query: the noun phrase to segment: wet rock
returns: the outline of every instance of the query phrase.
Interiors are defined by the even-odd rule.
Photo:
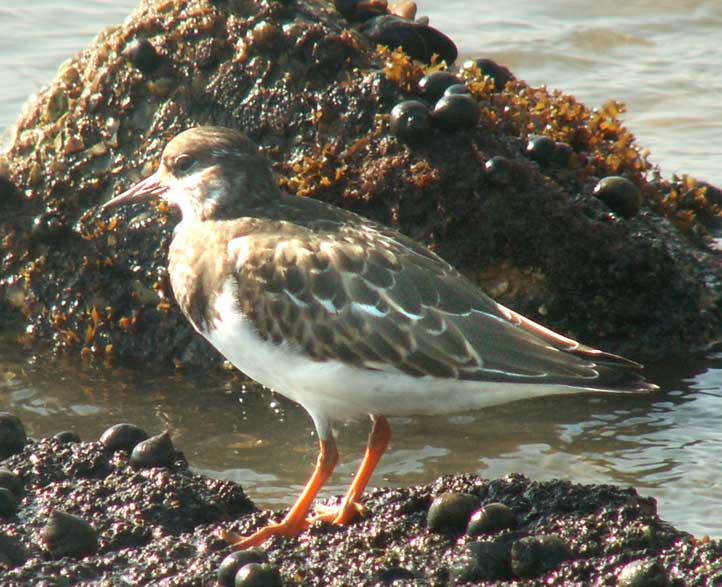
[[[141,428],[131,423],[119,423],[108,428],[101,436],[99,440],[105,448],[111,451],[121,450],[132,451],[137,444],[149,438],[148,434]]]
[[[0,487],[8,489],[19,499],[24,495],[24,485],[22,480],[19,475],[5,468],[0,468]]]
[[[162,59],[151,42],[146,39],[133,39],[126,47],[122,53],[128,57],[130,61],[137,69],[146,74],[151,73],[158,69],[162,62]]]
[[[19,193],[15,186],[7,177],[0,175],[0,209],[16,207],[19,203],[21,198]]]
[[[421,142],[429,135],[431,127],[431,117],[428,106],[423,102],[416,100],[405,100],[395,105],[391,112],[390,119],[390,128],[395,137],[401,141],[408,144],[417,144]]]
[[[268,562],[268,557],[265,551],[257,548],[247,550],[235,551],[224,558],[219,567],[217,573],[217,582],[220,587],[234,587],[235,578],[239,570],[243,567],[251,563],[257,563],[259,564]]]
[[[402,583],[407,580],[414,580],[418,578],[411,570],[398,566],[393,566],[379,571],[376,575],[376,580],[383,585],[398,585],[397,581]]]
[[[618,587],[668,587],[670,584],[670,577],[658,559],[646,559],[633,561],[624,566],[618,577],[617,582]]]
[[[553,158],[553,162],[558,165],[562,167],[566,167],[570,162],[573,151],[571,147],[568,143],[562,142],[555,142],[555,149]]]
[[[427,526],[430,530],[438,532],[461,533],[465,531],[472,513],[479,506],[479,498],[472,494],[453,492],[449,492],[436,497],[429,508],[427,516]]]
[[[130,463],[134,466],[139,468],[154,467],[169,467],[175,462],[176,456],[176,452],[169,433],[166,431],[158,435],[153,436],[143,441],[138,443],[132,451],[130,458]]]
[[[0,585],[41,585],[47,577],[60,577],[63,585],[95,584],[120,585],[125,584],[140,585],[153,584],[160,577],[175,577],[172,582],[197,585],[212,585],[217,568],[227,551],[227,544],[214,535],[219,527],[254,510],[240,487],[230,482],[208,478],[192,473],[181,459],[170,469],[154,468],[140,472],[129,465],[126,454],[109,452],[97,442],[83,442],[73,445],[61,445],[52,439],[30,442],[22,453],[10,457],[5,464],[25,480],[26,499],[20,505],[19,514],[0,522]],[[44,526],[57,516],[49,514],[55,509],[65,513],[71,507],[98,531],[98,548],[94,554],[82,554],[83,530],[80,537],[66,536],[56,530],[68,527],[67,520],[49,525],[47,546],[44,537]],[[62,560],[64,556],[84,557],[82,561]],[[47,584],[59,587],[60,583],[54,579]],[[67,554],[62,550],[76,544]]]
[[[475,98],[467,94],[453,94],[444,96],[437,102],[432,112],[432,118],[435,124],[450,130],[467,129],[474,127],[478,123],[479,117],[479,107]]]
[[[84,518],[61,511],[55,510],[51,513],[48,521],[41,534],[41,538],[47,549],[56,557],[69,556],[79,558],[94,553],[97,548],[98,539],[96,530]]]
[[[401,47],[411,58],[430,64],[433,54],[437,55],[450,66],[455,61],[458,54],[458,49],[450,38],[435,28],[392,15],[383,15],[366,21],[360,30],[369,37],[373,42],[393,48]]]
[[[33,224],[30,232],[31,242],[49,245],[59,245],[62,240],[71,233],[60,216],[56,214],[48,214],[44,213],[33,219]]]
[[[226,54],[230,51],[230,47],[226,43],[216,39],[211,39],[201,44],[197,53],[198,67],[202,70],[206,71],[211,70],[217,66],[223,59]]]
[[[275,567],[267,563],[249,563],[242,567],[236,574],[234,583],[235,587],[282,587],[281,576],[279,570]]]
[[[18,500],[15,494],[11,490],[4,487],[0,487],[0,517],[7,518],[14,516],[17,512],[18,506]]]
[[[485,505],[477,511],[472,514],[466,531],[467,535],[474,537],[483,534],[489,534],[501,531],[515,528],[518,522],[516,515],[511,508],[501,503],[490,503]]]
[[[17,537],[11,537],[4,534],[0,533],[0,576],[3,567],[10,569],[22,565],[27,559],[28,555],[26,550],[20,543]]]
[[[469,60],[464,63],[465,68],[469,67],[473,64],[481,71],[483,75],[490,77],[494,82],[494,89],[499,92],[503,90],[508,82],[516,79],[512,72],[506,67],[488,58],[476,58],[478,59]]]
[[[541,165],[548,165],[554,158],[556,151],[555,142],[550,138],[544,135],[536,135],[529,138],[526,147],[526,152],[527,156]]]
[[[53,438],[59,442],[65,444],[77,443],[81,441],[79,436],[76,432],[70,431],[62,431],[55,434]]]
[[[593,194],[607,205],[614,214],[628,219],[636,216],[640,209],[642,198],[639,188],[632,182],[626,178],[618,176],[609,176],[600,180],[593,190]]]
[[[15,415],[5,412],[0,412],[0,460],[8,457],[21,451],[25,445],[27,439],[24,427],[21,421]]]
[[[472,542],[465,545],[463,551],[452,563],[449,570],[453,584],[491,580],[507,579],[511,578],[511,546],[509,542],[499,541],[489,542]]]
[[[433,104],[439,100],[447,89],[449,87],[453,85],[463,85],[462,81],[455,75],[448,71],[434,71],[422,77],[418,83],[418,88],[421,95],[424,99]]]
[[[514,575],[521,578],[528,578],[537,577],[556,568],[562,563],[573,558],[573,554],[567,543],[559,537],[554,535],[544,535],[540,536],[529,536],[516,541],[511,545],[511,568]]]
[[[612,585],[630,559],[622,554],[643,551],[646,558],[657,558],[681,585],[716,584],[720,577],[716,562],[722,559],[722,541],[701,541],[666,524],[633,489],[601,485],[580,485],[563,481],[533,482],[518,474],[488,481],[473,475],[445,476],[428,485],[367,491],[364,502],[372,517],[347,526],[320,525],[303,532],[296,538],[277,537],[264,544],[261,549],[278,565],[286,584],[307,587],[378,587],[385,578],[392,584],[442,585],[463,583],[462,577],[491,577],[495,580],[511,580],[510,545],[526,536],[550,535],[563,526],[571,549],[584,555],[580,560],[551,569],[540,579],[521,583],[557,585]],[[0,585],[36,585],[50,577],[61,577],[64,585],[194,585],[214,585],[221,563],[229,553],[229,545],[216,534],[235,520],[233,530],[245,534],[283,516],[286,510],[260,511],[253,507],[238,484],[193,473],[180,458],[173,468],[135,469],[123,453],[107,451],[99,442],[82,442],[69,447],[50,440],[34,443],[5,463],[24,480],[27,497],[21,504],[20,515],[2,521],[0,532]],[[522,519],[513,534],[503,534],[470,549],[477,557],[463,565],[461,559],[469,555],[460,535],[431,533],[423,524],[433,497],[451,493],[485,496],[485,500],[507,504],[515,511],[534,512],[527,523]],[[48,555],[40,540],[49,511],[72,507],[95,526],[100,536],[98,550],[79,562]],[[415,573],[407,579],[403,567]],[[92,464],[80,469],[79,462]],[[11,535],[3,542],[3,531]]]
[[[274,42],[282,38],[282,33],[279,27],[267,21],[261,21],[255,25],[251,32],[251,36],[256,47],[262,47],[268,50],[274,48]]]

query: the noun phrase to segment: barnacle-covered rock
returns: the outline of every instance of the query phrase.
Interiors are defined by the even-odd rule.
[[[217,534],[223,528],[244,535],[282,517],[285,511],[257,511],[237,484],[200,475],[179,458],[174,468],[137,469],[130,464],[126,452],[111,452],[95,441],[64,445],[52,439],[28,442],[22,452],[9,458],[4,464],[25,481],[25,493],[17,516],[0,519],[0,585],[8,585],[200,585],[279,585],[318,587],[371,587],[401,583],[425,585],[458,585],[500,580],[522,585],[665,585],[667,581],[692,585],[717,584],[722,576],[722,541],[696,538],[659,519],[652,500],[640,497],[634,489],[600,485],[580,485],[565,481],[534,482],[518,474],[491,480],[472,475],[444,476],[431,484],[397,489],[372,489],[364,499],[369,516],[349,525],[314,524],[295,538],[275,537],[258,550],[234,552]],[[475,538],[460,537],[469,509],[456,510],[458,523],[441,531],[429,531],[424,521],[435,496],[461,496],[461,505],[504,503],[517,515],[515,529]]]
[[[456,47],[441,31],[382,10],[351,23],[327,0],[217,2],[148,0],[120,25],[104,30],[88,48],[66,62],[55,79],[19,119],[0,164],[0,315],[20,324],[23,336],[91,357],[149,357],[165,363],[195,364],[218,360],[218,354],[193,332],[173,301],[166,269],[166,248],[178,217],[162,203],[116,211],[114,216],[96,215],[98,205],[152,171],[167,140],[187,127],[202,124],[229,125],[246,131],[273,161],[281,186],[297,195],[322,199],[390,224],[427,245],[485,287],[482,276],[534,275],[533,280],[518,279],[498,300],[559,331],[569,333],[589,344],[644,360],[715,339],[722,325],[720,255],[705,240],[720,211],[713,191],[688,177],[664,181],[620,118],[624,106],[613,102],[593,110],[564,93],[533,87],[511,76],[500,78],[487,61],[471,61],[454,70]],[[457,132],[433,128],[412,146],[392,138],[391,111],[397,103],[418,98],[418,80],[444,67],[463,82],[478,106],[478,121]],[[642,213],[623,221],[591,193],[598,177],[624,176],[640,188]],[[528,136],[545,135],[557,146],[549,163],[535,166],[524,153]]]

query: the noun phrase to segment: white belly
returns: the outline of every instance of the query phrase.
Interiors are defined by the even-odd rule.
[[[367,369],[332,361],[312,361],[292,345],[285,343],[277,344],[261,339],[253,325],[238,311],[233,282],[229,281],[215,303],[219,318],[214,321],[209,331],[201,332],[231,363],[257,382],[273,389],[301,405],[309,412],[321,434],[327,430],[329,423],[337,419],[354,419],[367,415],[394,416],[455,413],[537,396],[579,392],[572,387],[531,384],[506,384],[452,380],[429,377],[413,377],[396,370],[380,371]]]

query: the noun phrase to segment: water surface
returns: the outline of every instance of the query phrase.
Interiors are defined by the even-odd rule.
[[[534,479],[566,478],[585,483],[612,483],[636,486],[642,494],[659,498],[662,517],[698,535],[722,536],[722,519],[709,514],[722,508],[722,483],[718,472],[721,450],[722,354],[697,357],[648,371],[663,389],[653,396],[578,396],[530,400],[456,416],[391,419],[394,439],[371,484],[395,486],[427,482],[445,473],[476,472],[492,478],[519,471]],[[79,432],[83,439],[97,439],[105,428],[120,421],[132,421],[154,434],[167,429],[195,470],[239,481],[259,504],[280,507],[290,503],[305,481],[315,460],[317,445],[311,420],[300,407],[238,376],[198,370],[177,372],[151,366],[115,362],[111,365],[82,363],[74,357],[44,356],[5,342],[0,348],[0,409],[18,414],[32,435],[40,437],[70,429]],[[337,424],[341,464],[323,496],[342,493],[360,460],[369,426],[367,422]]]

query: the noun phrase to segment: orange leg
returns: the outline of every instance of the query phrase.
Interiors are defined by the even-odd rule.
[[[338,461],[338,452],[333,436],[329,434],[328,438],[320,440],[320,451],[315,468],[303,492],[280,523],[272,523],[249,536],[245,537],[229,531],[221,531],[221,537],[232,544],[233,549],[241,550],[259,545],[272,536],[277,535],[294,536],[307,527],[308,523],[306,517],[312,503],[321,488],[332,473]]]
[[[332,508],[313,517],[310,522],[322,520],[341,525],[348,523],[364,511],[363,506],[360,502],[360,498],[363,493],[374,470],[389,444],[391,437],[391,430],[387,420],[384,416],[375,416],[364,456],[355,476],[339,508]]]

